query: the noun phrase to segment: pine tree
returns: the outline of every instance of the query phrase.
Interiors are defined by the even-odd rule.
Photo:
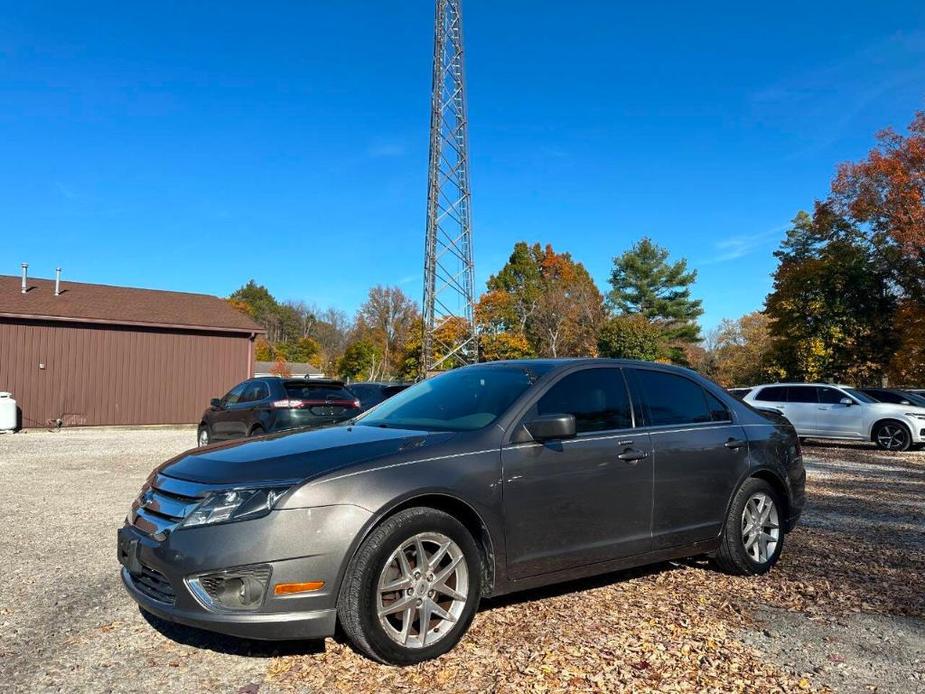
[[[630,249],[614,259],[610,282],[612,289],[608,296],[608,304],[618,314],[639,314],[659,326],[670,347],[670,358],[677,363],[685,363],[683,344],[699,342],[700,338],[697,320],[703,313],[700,299],[691,299],[691,287],[696,279],[696,271],[687,269],[687,261],[683,258],[675,262],[669,262],[669,251],[652,242],[649,238],[644,238]]]

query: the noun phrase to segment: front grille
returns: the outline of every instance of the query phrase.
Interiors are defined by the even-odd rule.
[[[176,479],[157,474],[152,481],[147,482],[132,506],[131,515],[131,524],[146,535],[162,537],[169,531],[176,527],[196,506],[209,491],[209,486]]]
[[[264,585],[268,584],[270,576],[271,570],[269,566],[253,566],[227,570],[220,573],[216,573],[205,575],[198,577],[199,582],[212,600],[218,600],[220,596],[220,592],[226,580],[230,577],[252,577],[256,579]]]
[[[141,592],[152,599],[165,604],[173,605],[175,601],[176,596],[172,586],[165,576],[159,572],[146,566],[142,565],[142,573],[139,575],[130,575],[134,586]]]

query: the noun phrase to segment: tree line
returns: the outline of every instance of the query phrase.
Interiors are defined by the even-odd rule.
[[[748,385],[769,380],[829,380],[863,384],[889,382],[909,384],[925,382],[925,112],[918,114],[904,135],[888,130],[878,133],[876,145],[863,160],[840,165],[827,198],[796,214],[775,256],[778,262],[763,310],[725,321],[703,336],[701,332],[702,301],[692,295],[697,275],[684,258],[672,259],[669,250],[644,237],[614,258],[606,293],[600,290],[582,263],[548,244],[517,242],[504,266],[491,275],[475,309],[480,360],[540,357],[595,356],[645,359],[689,366],[727,386]],[[232,304],[251,315],[268,333],[257,345],[257,359],[308,362],[333,375],[352,380],[414,379],[420,375],[422,320],[418,304],[398,287],[374,286],[354,316],[303,302],[278,302],[266,288],[252,281],[228,297]],[[458,318],[439,325],[447,343],[469,328]]]

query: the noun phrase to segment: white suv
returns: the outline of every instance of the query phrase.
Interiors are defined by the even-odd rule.
[[[755,407],[770,406],[780,410],[795,428],[799,436],[874,441],[882,450],[903,451],[925,442],[925,407],[884,403],[877,402],[865,394],[851,387],[823,384],[782,383],[756,386],[742,399]]]

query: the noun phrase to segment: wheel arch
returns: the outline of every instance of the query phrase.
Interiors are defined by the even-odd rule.
[[[908,424],[900,419],[893,417],[882,417],[874,422],[871,427],[869,433],[869,441],[875,441],[875,435],[878,427],[886,423],[892,423],[900,425],[907,430],[911,437],[913,433]]]
[[[487,524],[473,506],[457,496],[443,492],[424,492],[413,496],[397,499],[384,507],[369,521],[355,539],[343,563],[338,582],[338,593],[344,580],[346,571],[363,542],[381,524],[396,514],[408,508],[427,507],[442,511],[454,517],[469,531],[482,554],[482,594],[487,595],[493,591],[496,574],[496,558],[493,540]]]

